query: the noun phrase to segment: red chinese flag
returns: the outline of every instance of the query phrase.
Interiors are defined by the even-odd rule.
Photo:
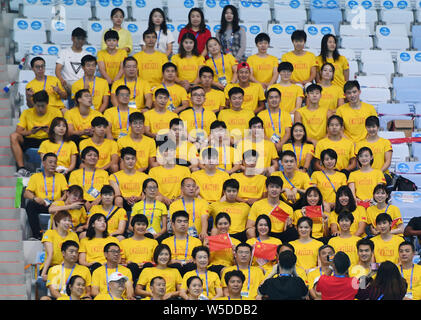
[[[322,216],[322,207],[320,206],[306,206],[305,209],[305,214],[307,217],[314,218],[321,218]]]
[[[255,244],[254,253],[254,257],[269,260],[274,260],[276,259],[276,255],[277,245],[275,244],[269,244],[260,242],[256,242]]]
[[[276,206],[271,212],[269,215],[273,216],[279,220],[283,222],[285,222],[288,217],[289,217],[288,213],[287,213],[278,206]]]
[[[228,248],[232,248],[232,244],[228,234],[219,234],[221,235],[209,236],[208,235],[209,245],[209,250],[212,251],[216,251],[223,250]]]
[[[358,200],[357,203],[357,205],[364,207],[366,210],[369,206],[370,207],[371,204],[369,200],[365,201]]]
[[[391,225],[391,229],[399,222],[403,223],[402,222],[402,219],[400,218],[395,219],[393,220]]]

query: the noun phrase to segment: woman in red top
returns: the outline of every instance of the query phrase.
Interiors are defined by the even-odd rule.
[[[197,42],[197,47],[202,56],[207,56],[206,44],[207,40],[211,37],[211,32],[206,28],[204,16],[203,11],[199,8],[192,8],[189,12],[188,17],[189,23],[180,31],[178,39],[178,43],[180,43],[182,38],[184,34],[188,32],[193,34],[196,38]]]

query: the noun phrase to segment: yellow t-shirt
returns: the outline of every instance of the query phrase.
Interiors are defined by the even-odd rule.
[[[31,129],[37,126],[41,127],[46,126],[49,127],[53,119],[57,117],[62,117],[62,114],[59,109],[55,108],[48,104],[46,112],[43,116],[39,116],[36,111],[36,108],[34,107],[24,110],[19,118],[18,126],[27,130],[33,130]],[[48,133],[42,130],[38,130],[36,133],[26,136],[26,138],[44,139],[48,139]]]
[[[348,238],[343,238],[339,236],[331,238],[328,243],[330,245],[335,249],[335,252],[341,251],[345,252],[348,256],[350,260],[352,265],[357,263],[359,258],[356,244],[361,238],[356,236],[352,236]]]
[[[242,172],[240,173],[235,173],[231,175],[231,178],[236,179],[239,183],[240,187],[238,191],[238,197],[239,197],[245,200],[254,199],[260,199],[266,191],[266,176],[262,175],[247,176]]]
[[[207,273],[205,274],[198,274],[196,269],[191,271],[187,272],[183,275],[182,284],[181,288],[186,290],[188,289],[187,285],[187,281],[190,277],[194,276],[198,276],[202,279],[203,285],[203,294],[209,298],[210,299],[211,299],[216,295],[216,291],[217,287],[222,289],[221,285],[221,281],[218,274],[215,272],[211,271],[207,271]]]
[[[292,190],[294,187],[298,189],[303,189],[305,190],[310,187],[310,178],[307,173],[297,170],[296,170],[293,177],[288,179],[287,179],[282,171],[277,171],[272,173],[272,176],[280,176],[283,181],[283,186],[284,188],[288,188]],[[288,202],[286,196],[284,193],[280,196],[283,198],[283,201],[291,203],[289,200]],[[296,200],[300,199],[300,195],[297,191]]]
[[[149,166],[149,159],[155,157],[156,157],[156,147],[154,139],[143,135],[141,141],[138,142],[133,140],[131,136],[127,135],[118,139],[117,143],[119,155],[123,148],[127,147],[131,147],[136,150],[136,167],[135,165],[136,170],[140,168],[144,168]]]
[[[66,241],[71,240],[76,242],[79,243],[79,239],[77,234],[71,230],[68,230],[68,232],[67,236],[63,238],[59,234],[57,230],[47,230],[44,234],[41,241],[42,243],[49,242],[53,245],[53,254],[50,266],[54,266],[62,263],[63,261],[63,256],[61,250],[62,243]],[[46,259],[47,257],[47,252],[46,254]]]
[[[86,237],[81,239],[79,253],[86,253],[86,262],[88,263],[97,262],[102,264],[106,263],[106,259],[104,255],[104,247],[109,243],[119,243],[119,241],[116,237],[109,236],[106,238],[96,238],[90,239]]]
[[[60,81],[56,76],[46,75],[43,81],[39,81],[35,78],[26,84],[26,89],[31,89],[35,93],[44,90],[48,93],[49,101],[48,105],[56,108],[60,109],[64,108],[64,104],[60,97],[60,95],[54,91],[53,87],[57,86],[61,91],[65,91]]]
[[[265,57],[261,57],[255,54],[248,57],[247,62],[253,71],[253,75],[256,80],[261,83],[268,83],[272,80],[274,69],[277,69],[278,65],[278,58],[272,55],[268,55]]]
[[[73,141],[65,141],[62,146],[61,143],[55,143],[48,140],[44,140],[41,144],[38,150],[38,154],[44,154],[52,152],[57,155],[57,166],[63,166],[69,169],[71,162],[71,157],[78,154],[78,151],[76,145]]]
[[[205,65],[205,58],[201,55],[181,58],[179,53],[171,57],[171,62],[177,66],[178,76],[179,80],[186,80],[190,83],[194,82],[198,76],[198,73],[201,66]]]
[[[264,279],[264,274],[262,270],[258,267],[252,266],[248,269],[238,269],[238,266],[232,266],[224,269],[224,270],[221,276],[222,281],[221,282],[222,287],[227,287],[225,280],[225,273],[235,270],[240,270],[244,274],[245,278],[241,292],[247,294],[246,298],[255,299],[258,293],[258,288]],[[250,275],[248,274],[250,270]]]
[[[132,276],[132,274],[130,270],[122,265],[118,265],[118,267],[116,268],[106,268],[106,266],[102,266],[96,269],[95,270],[92,274],[92,286],[99,288],[99,293],[102,294],[107,294],[109,293],[108,278],[112,273],[117,272],[121,273],[128,278],[131,283],[133,281]],[[123,299],[127,297],[126,293],[126,289],[122,295]]]
[[[258,102],[266,100],[263,88],[259,83],[249,82],[249,86],[245,88],[241,87],[244,91],[243,103],[242,104],[242,109],[247,110],[254,112],[258,106]],[[224,91],[226,99],[229,99],[229,90],[234,87],[240,87],[239,83],[231,83],[226,86]]]
[[[223,186],[224,182],[231,177],[225,172],[218,170],[212,175],[208,175],[204,170],[200,170],[192,173],[191,177],[195,180],[200,189],[200,196],[204,199],[209,202],[218,201],[220,200],[222,196]]]
[[[242,141],[238,143],[236,148],[242,158],[243,153],[249,150],[256,150],[258,154],[258,160],[257,158],[256,168],[260,169],[267,168],[271,166],[273,160],[277,160],[279,157],[276,149],[274,144],[270,141],[265,139],[258,142],[254,142],[250,139],[247,138],[242,140]]]
[[[347,185],[347,179],[345,174],[341,172],[335,171],[333,175],[329,175],[325,172],[324,174],[322,171],[314,171],[311,177],[310,183],[318,188],[321,192],[323,197],[323,200],[329,203],[335,203],[336,199],[336,192],[338,188],[342,186]]]
[[[361,265],[357,263],[355,264],[350,266],[349,271],[348,269],[349,275],[349,277],[354,277],[359,278],[363,276],[367,276],[370,272],[371,270],[370,268],[366,268]],[[372,277],[375,278],[375,275]]]
[[[92,215],[97,213],[101,213],[102,214],[108,219],[109,214],[110,216],[117,208],[117,210],[111,218],[107,221],[108,227],[107,229],[109,234],[111,234],[118,230],[118,228],[120,221],[127,221],[128,220],[126,210],[122,208],[118,208],[117,206],[113,206],[109,212],[103,209],[102,205],[94,205],[90,210],[88,216],[88,221]]]
[[[205,97],[205,101],[202,107],[209,111],[219,110],[221,106],[225,106],[226,101],[224,92],[222,90],[212,89],[208,92],[207,91]]]
[[[349,103],[346,103],[338,108],[336,112],[337,115],[343,118],[344,122],[344,133],[347,137],[351,139],[356,143],[366,138],[367,132],[365,126],[365,120],[370,116],[377,116],[377,113],[373,105],[361,102],[361,107],[358,109],[354,109],[350,107]]]
[[[218,78],[224,76],[226,77],[227,83],[231,83],[231,82],[233,75],[232,67],[237,65],[238,62],[232,54],[228,53],[229,54],[223,54],[223,57],[222,57],[215,59],[210,58],[205,61],[205,65],[210,67],[214,72],[214,81],[218,83]],[[223,65],[222,61],[224,61],[224,67],[223,69]],[[216,68],[215,70],[215,66],[216,64]]]
[[[334,85],[330,85],[332,86],[326,87],[322,86],[322,89],[321,98],[319,102],[319,106],[325,108],[332,110],[336,110],[338,106],[338,100],[341,98],[345,98],[343,92],[343,87],[341,87]]]
[[[242,232],[245,230],[246,225],[250,208],[246,203],[238,202],[230,203],[226,201],[222,202],[219,201],[211,203],[209,210],[210,214],[213,218],[214,223],[216,217],[220,212],[224,212],[228,214],[231,218],[231,222],[229,232],[231,234]]]
[[[312,218],[313,225],[312,228],[312,237],[315,238],[320,238],[324,236],[324,226],[322,220],[322,218]],[[303,215],[301,209],[299,209],[294,211],[293,219],[293,223],[296,227],[298,222],[299,218],[303,217]],[[325,212],[323,213],[329,217],[329,213]]]
[[[180,113],[180,118],[184,121],[187,132],[189,134],[193,137],[196,137],[199,132],[202,132],[206,138],[210,133],[210,127],[212,123],[217,119],[214,113],[203,108],[202,111],[196,112],[192,109],[188,109]]]
[[[307,138],[316,139],[314,140],[318,141],[322,139],[327,135],[326,127],[327,129],[327,114],[328,110],[327,108],[323,108],[319,106],[316,110],[310,110],[307,105],[297,110],[300,114],[302,119],[301,121],[306,128]]]
[[[68,185],[66,179],[64,175],[59,173],[55,173],[53,177],[44,177],[43,172],[33,173],[29,179],[28,184],[26,190],[32,191],[36,197],[44,199],[53,200],[57,200],[61,198],[64,191],[68,190]]]
[[[342,89],[345,83],[345,78],[343,72],[344,70],[348,70],[349,68],[349,64],[345,56],[340,55],[338,59],[336,61],[332,58],[328,58],[327,57],[326,62],[333,64],[333,65],[335,69],[334,75],[333,84],[338,86]],[[317,55],[316,60],[317,69],[319,72],[324,63],[322,57]]]
[[[100,50],[97,54],[97,61],[100,62],[100,61],[104,62],[105,66],[105,70],[107,74],[111,79],[115,79],[119,71],[123,61],[127,56],[127,52],[123,49],[117,49],[117,53],[111,54],[105,49],[106,50]]]
[[[184,260],[186,261],[192,259],[192,252],[195,247],[202,246],[202,242],[198,238],[187,236],[188,244],[186,239],[180,240],[179,239],[175,240],[175,236],[173,236],[163,240],[161,243],[169,246],[171,251],[172,255],[171,259],[176,260]],[[168,293],[168,288],[167,291]]]
[[[412,293],[412,299],[415,300],[420,300],[421,296],[421,266],[414,263],[413,268],[408,269],[404,269],[400,266],[398,266],[402,276],[406,281],[408,286],[407,289],[407,293]]]
[[[179,118],[177,114],[166,109],[165,113],[159,113],[154,109],[147,111],[144,113],[145,119],[145,126],[149,127],[152,134],[164,134],[168,132],[169,130],[169,125],[171,120],[175,118]]]
[[[282,146],[282,151],[284,151],[289,150],[294,152],[296,156],[297,160],[297,167],[302,167],[305,165],[306,159],[307,154],[312,154],[310,155],[314,156],[314,145],[310,143],[305,143],[302,147],[300,146],[293,146],[292,143],[287,143]]]
[[[75,131],[80,131],[91,128],[91,121],[96,117],[103,117],[103,114],[96,110],[92,110],[92,109],[89,110],[89,114],[85,117],[83,117],[80,113],[79,108],[75,107],[65,112],[64,117],[67,121],[69,125],[72,125]],[[87,138],[89,136],[84,135],[80,136],[83,138]]]
[[[199,154],[195,145],[188,141],[186,140],[182,140],[184,141],[179,141],[179,143],[176,149],[176,158],[179,162],[176,163],[180,164],[186,164],[199,161]],[[159,148],[156,148],[157,160],[160,164],[163,159],[161,153],[159,152]]]
[[[234,264],[234,256],[232,248],[226,248],[226,249],[215,251],[211,251],[210,254],[210,265],[221,265],[226,267],[231,266]],[[237,238],[230,237],[231,243],[236,247],[240,242]]]
[[[125,111],[121,110],[117,107],[112,107],[105,110],[104,116],[110,124],[113,138],[117,140],[118,139],[131,133],[131,129],[129,125],[129,118],[130,114],[138,110],[130,107]]]
[[[236,151],[236,149],[230,146],[227,146],[223,145],[221,146],[213,146],[218,152],[219,160],[219,164],[217,168],[224,171],[228,171],[232,169],[233,165],[237,164],[241,164],[241,159]],[[204,148],[203,148],[199,154],[201,154],[203,150],[209,148],[208,146]]]
[[[359,227],[359,222],[363,222],[367,223],[367,217],[366,210],[365,208],[361,206],[357,206],[356,210],[352,213],[354,217],[354,221],[351,226],[350,229],[351,234],[355,234]],[[332,211],[329,216],[329,222],[328,220],[329,228],[330,228],[332,224],[336,224],[337,226],[340,231],[340,227],[338,221],[338,217],[339,215],[334,211]],[[359,236],[363,237],[366,236],[365,231],[364,233]]]
[[[98,145],[92,141],[92,138],[87,138],[89,139],[85,139],[80,142],[79,147],[81,151],[85,149],[86,147],[91,146],[96,148],[99,152],[99,156],[98,161],[96,167],[98,168],[102,168],[109,164],[111,160],[112,155],[116,155],[119,156],[118,151],[117,143],[113,140],[108,139],[104,139],[103,143],[100,145]]]
[[[66,210],[71,214],[72,218],[72,228],[74,231],[78,225],[85,224],[87,221],[87,214],[86,210],[84,206],[83,205],[80,209],[76,209]],[[64,201],[56,201],[52,204],[55,206],[64,206],[66,205]],[[51,220],[53,217],[53,215],[51,215]]]
[[[116,182],[123,197],[128,198],[132,196],[140,197],[142,193],[142,189],[143,183],[149,177],[145,173],[137,171],[132,175],[129,175],[124,172],[124,170],[121,170],[109,176],[109,181],[112,181]]]
[[[296,108],[297,97],[298,98],[300,97],[304,99],[303,88],[295,84],[291,84],[287,86],[282,85],[278,83],[275,84],[270,86],[268,89],[274,88],[278,89],[281,93],[281,103],[280,107],[282,111],[290,113]]]
[[[173,202],[169,207],[169,211],[170,215],[178,211],[182,210],[186,211],[189,215],[189,219],[188,226],[193,227],[194,225],[199,235],[202,231],[202,216],[209,216],[209,206],[208,202],[204,200],[199,198],[195,198],[193,202],[189,202],[184,201],[183,203],[183,198]]]
[[[308,80],[310,76],[311,68],[317,66],[316,62],[316,58],[314,54],[306,50],[303,56],[298,56],[291,51],[284,54],[281,58],[282,62],[289,62],[293,65],[294,69],[291,76],[291,80],[294,82],[299,82],[303,81]]]
[[[249,129],[249,120],[255,116],[254,113],[250,110],[241,109],[240,111],[236,111],[231,109],[224,109],[219,112],[218,116],[218,120],[223,122],[227,125],[227,130],[230,134],[230,135],[234,137],[235,141],[237,141],[245,137]]]
[[[285,134],[285,129],[292,127],[292,122],[290,114],[279,109],[278,109],[276,113],[272,112],[268,109],[259,112],[257,116],[263,121],[264,125],[265,136],[270,139],[274,133],[282,138]]]
[[[157,276],[160,276],[164,278],[166,282],[166,293],[169,293],[177,291],[177,285],[181,285],[182,281],[181,275],[177,268],[173,268],[159,269],[155,267],[147,268],[143,270],[139,277],[137,284],[144,286],[145,290],[150,292],[150,283],[153,278]]]
[[[145,205],[145,201],[140,201],[135,204],[132,209],[131,218],[139,214],[143,214],[147,217],[148,221],[148,228],[153,228],[157,233],[161,232],[161,225],[162,217],[168,215],[168,211],[166,205],[160,201],[156,201],[155,204],[151,203]],[[153,215],[153,221],[152,218],[152,213]]]
[[[168,57],[164,53],[156,51],[152,54],[148,54],[142,51],[132,55],[138,61],[139,77],[142,79],[148,81],[151,86],[159,85],[162,81],[162,66],[168,61]]]
[[[168,107],[171,103],[172,104],[176,107],[180,106],[181,105],[183,101],[189,101],[189,100],[186,89],[178,84],[174,84],[170,86],[166,86],[167,91],[168,89],[169,95],[170,95],[166,106]],[[155,101],[155,91],[161,88],[165,88],[163,84],[159,84],[152,88],[152,91],[153,101]]]
[[[373,169],[372,171],[368,172],[362,172],[361,170],[357,170],[350,173],[348,181],[348,184],[353,183],[355,184],[355,193],[357,198],[361,200],[368,200],[373,198],[373,191],[377,184],[381,183],[386,184],[386,181],[383,172],[377,169]]]
[[[373,157],[374,161],[373,160],[372,168],[381,170],[385,162],[385,153],[389,151],[393,151],[392,146],[390,140],[386,139],[380,137],[376,142],[368,142],[366,139],[359,141],[356,145],[355,149],[356,155],[362,147],[369,147],[373,153]]]
[[[355,158],[354,145],[353,141],[346,138],[342,138],[338,141],[331,140],[327,137],[318,141],[315,150],[315,158],[320,160],[321,152],[324,150],[329,148],[335,150],[338,157],[337,162],[335,167],[337,170],[341,170],[347,168],[351,159]]]
[[[123,85],[127,86],[130,90],[130,102],[134,101],[137,107],[138,111],[144,109],[145,105],[145,97],[147,94],[151,94],[151,88],[150,83],[137,77],[135,81],[127,81],[124,75],[122,78],[116,81],[112,84],[111,91],[112,94],[116,94],[116,90],[119,86]]]
[[[46,286],[48,287],[51,286],[62,294],[61,298],[69,297],[66,294],[66,283],[71,273],[73,277],[77,275],[82,277],[85,281],[85,287],[91,286],[91,274],[89,270],[86,266],[78,265],[80,264],[75,264],[74,269],[70,268],[64,268],[62,264],[51,267],[48,271]],[[82,296],[86,295],[86,289],[84,293]]]
[[[277,233],[283,232],[284,230],[285,223],[270,214],[274,207],[268,203],[268,199],[267,198],[260,200],[256,201],[251,207],[249,213],[248,220],[255,222],[258,216],[262,214],[268,215],[271,221],[272,226],[271,231]],[[290,218],[293,218],[293,208],[288,205],[282,201],[280,201],[279,206],[282,210],[288,214]]]
[[[389,205],[384,209],[380,210],[376,205],[372,205],[374,206],[371,206],[366,209],[367,217],[367,224],[372,224],[375,228],[376,224],[376,219],[379,214],[385,212],[391,216],[392,220],[396,220],[397,221],[392,228],[392,230],[396,229],[399,225],[403,223],[402,216],[400,210],[397,206],[393,205]],[[403,234],[399,234],[397,235],[403,236]]]
[[[135,240],[132,238],[125,239],[120,242],[120,247],[122,251],[122,257],[127,261],[133,262],[138,264],[146,262],[153,262],[153,255],[154,251],[158,244],[156,240],[145,237],[143,240]]]
[[[108,83],[104,78],[94,77],[94,81],[89,82],[89,90],[92,95],[92,103],[95,109],[95,110],[99,111],[100,106],[102,105],[104,96],[110,96],[110,92]],[[75,94],[80,90],[84,89],[84,85],[85,81],[84,78],[81,78],[75,82],[72,86],[72,98],[74,99]]]
[[[191,176],[190,170],[185,166],[175,165],[174,168],[168,169],[161,166],[155,167],[149,170],[149,176],[157,181],[159,188],[159,192],[170,199],[174,199],[180,196],[181,192],[181,181],[185,178]]]
[[[381,263],[388,260],[396,264],[398,263],[399,259],[399,245],[405,240],[401,237],[396,235],[392,235],[392,238],[388,241],[383,240],[380,235],[370,238],[374,243],[374,258],[377,263]]]
[[[297,261],[296,265],[301,267],[307,270],[317,267],[318,256],[318,252],[319,248],[324,244],[316,239],[311,239],[311,241],[307,243],[303,243],[299,240],[295,240],[289,243],[295,248],[295,253],[297,257]]]
[[[110,28],[110,29],[104,31],[102,36],[101,39],[102,39],[101,44],[101,50],[105,50],[106,48],[106,44],[104,40],[104,36],[106,31],[111,30],[117,31],[119,36],[118,44],[117,47],[120,48],[129,48],[131,53],[133,48],[133,44],[132,39],[131,32],[124,28],[118,29],[120,30],[115,30],[114,28]]]
[[[327,275],[322,271],[321,266],[310,271],[307,276],[307,282],[309,290],[314,288],[314,283],[320,276],[325,275]]]
[[[97,169],[91,172],[84,169],[79,169],[74,171],[70,174],[69,181],[69,185],[73,185],[73,184],[81,186],[84,191],[84,199],[88,201],[93,201],[98,197],[94,197],[95,192],[89,192],[91,187],[95,189],[99,192],[103,186],[108,184],[109,177],[107,171],[101,169]],[[94,179],[92,184],[92,178]]]
[[[108,293],[101,293],[96,296],[93,300],[104,300],[102,301],[111,300],[124,300],[124,298],[120,298],[114,297],[107,292]]]
[[[265,269],[265,273],[269,273],[272,271],[273,267],[278,262],[274,261],[262,260],[258,258],[254,257],[253,256],[253,261],[252,265],[256,266],[260,266],[264,268]],[[282,244],[282,241],[278,239],[273,237],[268,237],[270,238],[262,241],[256,238],[251,238],[247,240],[247,243],[254,247],[257,242],[263,242],[261,243],[280,245]]]

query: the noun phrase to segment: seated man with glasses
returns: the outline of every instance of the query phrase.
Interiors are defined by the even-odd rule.
[[[130,89],[124,85],[120,85],[116,90],[116,97],[118,102],[117,106],[112,107],[105,110],[104,115],[110,124],[112,135],[115,140],[127,136],[129,133],[129,118],[131,113],[135,112],[136,109],[129,106],[130,98]]]

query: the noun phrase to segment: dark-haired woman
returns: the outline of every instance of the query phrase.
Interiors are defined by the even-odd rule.
[[[165,14],[163,10],[159,8],[154,8],[149,15],[148,25],[148,29],[156,31],[157,36],[157,40],[155,46],[155,50],[159,51],[163,53],[168,57],[172,54],[173,48],[174,38],[172,32],[168,29],[167,24],[167,20]],[[145,44],[143,39],[140,44],[143,51],[143,47]]]
[[[126,50],[129,55],[133,49],[133,43],[131,33],[126,29],[122,27],[123,22],[125,17],[124,11],[120,8],[114,8],[111,12],[112,28],[104,30],[104,34],[102,36],[101,50],[106,50],[106,45],[104,39],[104,35],[106,31],[111,30],[117,31],[119,36],[118,48]]]

